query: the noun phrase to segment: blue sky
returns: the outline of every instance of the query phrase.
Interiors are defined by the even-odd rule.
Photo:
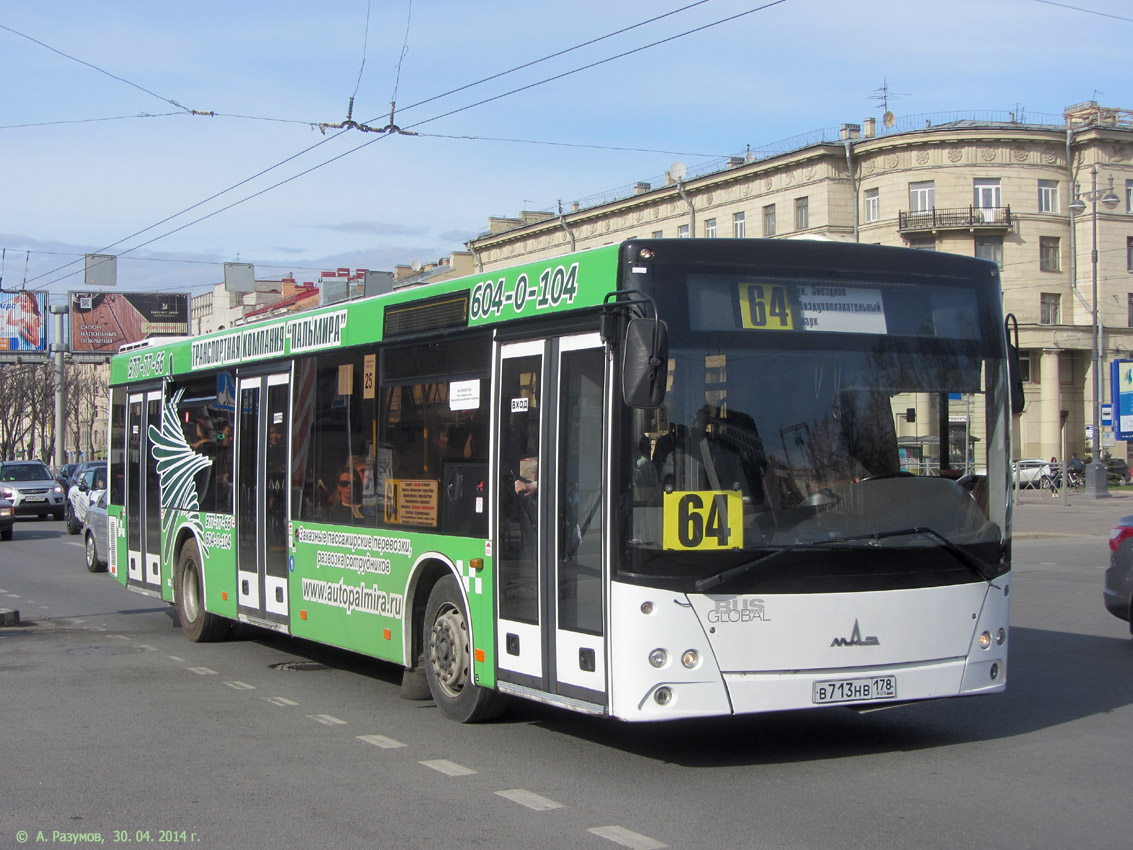
[[[223,261],[253,262],[261,279],[293,272],[299,280],[316,280],[319,269],[343,266],[389,269],[395,264],[437,260],[486,228],[488,217],[554,207],[663,174],[675,159],[689,166],[827,127],[882,116],[878,90],[887,83],[896,116],[995,110],[1059,116],[1064,106],[1087,100],[1133,109],[1127,46],[1133,33],[1133,4],[1126,0],[971,0],[894,2],[787,0],[743,17],[540,85],[535,83],[759,7],[757,0],[709,0],[649,24],[429,103],[437,95],[689,5],[693,0],[573,0],[569,3],[425,0],[354,0],[149,3],[139,0],[43,1],[0,8],[0,181],[0,242],[4,288],[45,287],[53,294],[84,288],[79,265],[62,268],[89,251],[125,252],[117,265],[120,289],[198,291],[223,279]],[[421,135],[320,132],[313,124],[342,122],[354,94],[354,120],[385,126],[396,85],[397,124]],[[251,177],[246,184],[144,233],[135,234]],[[195,224],[182,226],[256,193],[262,194]],[[186,109],[216,112],[214,117],[188,115]],[[528,85],[528,90],[472,106]]]

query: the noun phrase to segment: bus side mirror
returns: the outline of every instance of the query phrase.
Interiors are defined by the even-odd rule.
[[[1024,387],[1022,382],[1020,360],[1018,350],[1014,345],[1008,344],[1008,365],[1011,413],[1017,415],[1023,413],[1025,405]]]
[[[667,353],[667,325],[656,318],[633,318],[628,323],[623,343],[622,390],[625,403],[632,408],[658,408],[664,399],[668,374]]]

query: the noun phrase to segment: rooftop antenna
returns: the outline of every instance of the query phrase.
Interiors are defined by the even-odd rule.
[[[889,109],[888,103],[890,99],[898,99],[908,95],[904,93],[893,92],[888,85],[887,80],[883,78],[883,85],[879,88],[874,90],[874,94],[868,96],[872,99],[881,101],[881,106],[879,107],[883,112],[882,122],[885,127],[890,128],[894,126],[895,122],[895,116]]]

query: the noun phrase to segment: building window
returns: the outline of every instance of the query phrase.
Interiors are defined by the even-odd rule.
[[[808,197],[795,198],[795,230],[804,230],[809,228],[809,202]]]
[[[716,219],[714,218],[706,220],[704,228],[704,234],[705,238],[716,238]]]
[[[738,212],[733,214],[733,238],[745,238],[746,229],[745,228],[745,212]]]
[[[1127,237],[1127,270],[1133,272],[1133,237]]]
[[[935,207],[935,195],[934,180],[909,183],[909,200],[911,212],[925,212],[932,211]]]
[[[1127,296],[1128,312],[1128,327],[1133,328],[1133,293],[1129,293]]]
[[[689,225],[685,224],[678,227],[678,238],[688,238],[690,234],[689,233]]]
[[[909,239],[909,247],[921,250],[936,250],[935,237],[931,236],[926,237],[915,237]]]
[[[1055,325],[1060,324],[1060,294],[1056,293],[1041,293],[1040,324],[1051,325]]]
[[[1126,208],[1127,213],[1133,213],[1133,180],[1126,180],[1125,188]]]
[[[663,239],[663,230],[657,230],[652,232],[651,238],[656,239]]]
[[[763,237],[774,237],[776,228],[776,220],[775,205],[771,204],[763,207]]]
[[[1058,193],[1058,181],[1052,180],[1038,180],[1038,211],[1041,213],[1057,213],[1059,210]]]
[[[1047,271],[1060,271],[1060,241],[1059,237],[1040,237],[1040,270]]]
[[[865,219],[866,223],[880,221],[879,196],[879,189],[875,188],[864,191],[865,205]]]
[[[974,187],[973,204],[976,208],[985,209],[997,208],[1001,206],[1001,191],[999,178],[976,178],[973,182]]]
[[[975,238],[975,256],[978,258],[995,262],[1001,270],[1003,266],[1003,240],[1002,236],[994,235],[977,235]]]
[[[1031,371],[1031,351],[1019,351],[1020,380],[1026,384],[1032,382]]]

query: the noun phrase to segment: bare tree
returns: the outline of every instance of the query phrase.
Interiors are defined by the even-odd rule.
[[[105,407],[108,391],[108,383],[104,368],[96,364],[70,364],[66,376],[67,393],[66,414],[70,447],[83,451],[88,459],[105,452],[105,445],[95,445],[95,424],[106,416]]]

